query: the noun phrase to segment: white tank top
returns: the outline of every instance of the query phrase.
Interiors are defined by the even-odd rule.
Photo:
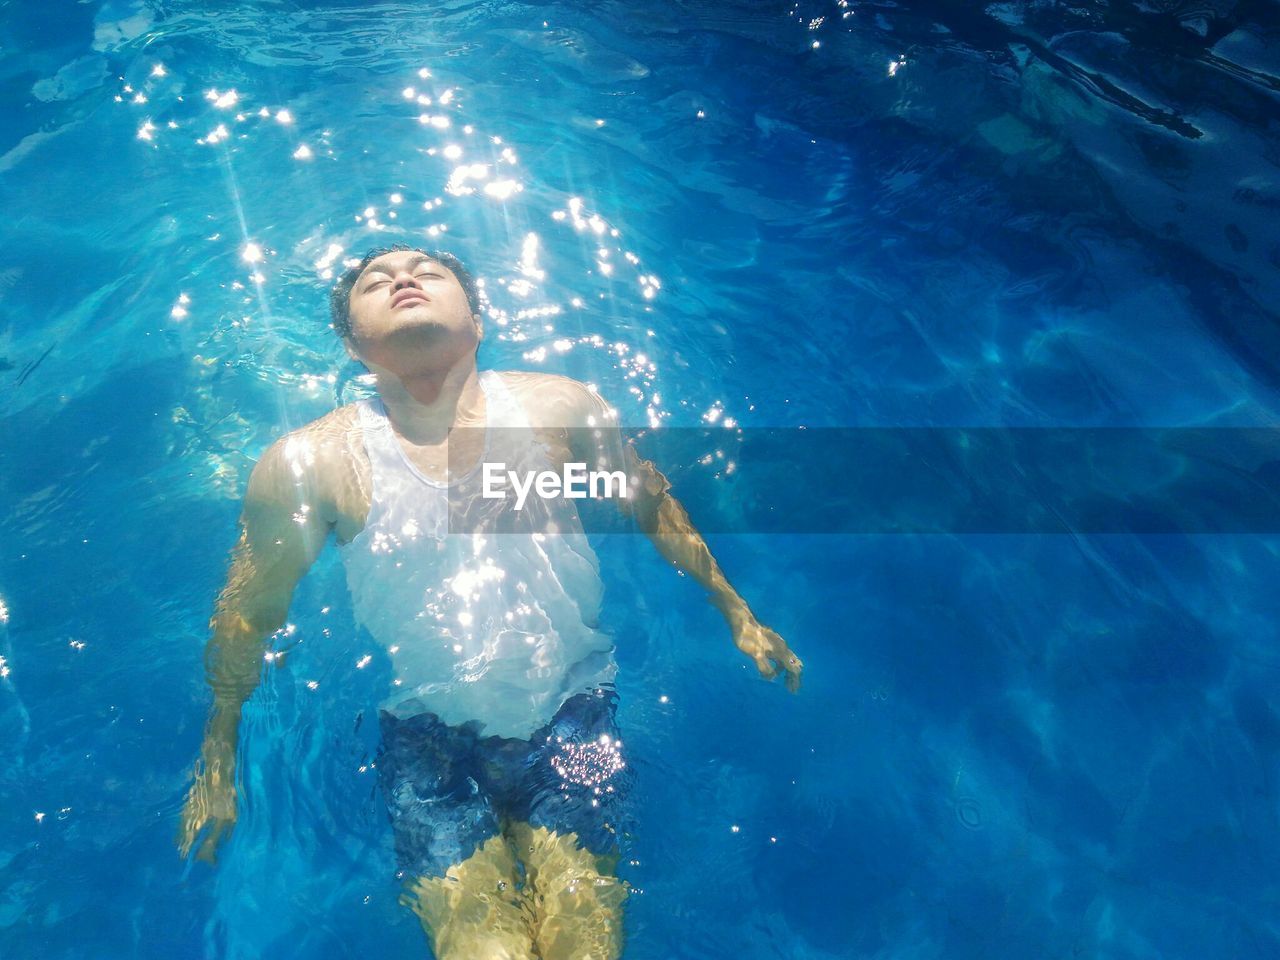
[[[571,500],[530,498],[521,513],[514,512],[514,498],[479,501],[481,466],[448,484],[428,479],[412,464],[394,434],[380,398],[357,402],[372,478],[371,504],[365,528],[341,549],[356,618],[387,651],[391,666],[390,690],[380,705],[400,717],[430,711],[449,724],[480,721],[483,735],[526,738],[548,721],[568,697],[612,681],[616,669],[611,638],[595,628],[602,592],[597,562]],[[506,463],[509,469],[552,469],[545,449],[534,439],[524,412],[498,373],[486,371],[478,376],[486,405],[485,461]],[[480,505],[484,515],[459,524],[458,504]],[[450,503],[455,507],[452,528],[478,532],[450,532]]]

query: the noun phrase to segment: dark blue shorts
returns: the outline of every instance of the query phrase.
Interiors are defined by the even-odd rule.
[[[402,719],[380,710],[382,742],[378,759],[379,778],[389,810],[400,869],[410,876],[443,876],[449,866],[465,861],[485,841],[501,832],[503,821],[525,822],[563,834],[576,833],[581,844],[593,853],[608,854],[617,848],[618,822],[629,776],[615,719],[617,696],[611,689],[569,697],[551,720],[528,740],[479,736],[475,724],[448,726],[430,712]]]

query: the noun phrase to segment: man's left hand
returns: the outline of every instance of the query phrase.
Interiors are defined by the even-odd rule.
[[[785,674],[787,688],[791,693],[799,692],[803,663],[788,646],[781,636],[751,617],[734,630],[734,642],[739,649],[754,661],[761,675],[770,681],[781,674]]]

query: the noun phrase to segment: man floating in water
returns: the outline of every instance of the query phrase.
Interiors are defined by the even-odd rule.
[[[270,636],[285,624],[293,591],[333,531],[340,546],[356,617],[385,648],[392,676],[379,712],[382,740],[377,765],[407,886],[404,900],[418,914],[439,960],[603,960],[620,956],[623,885],[615,876],[617,810],[626,786],[623,746],[615,724],[613,643],[595,626],[602,586],[572,498],[524,488],[525,497],[501,496],[500,480],[559,473],[567,486],[585,464],[602,468],[594,478],[629,477],[626,495],[614,499],[668,560],[697,580],[726,619],[734,641],[769,680],[783,674],[790,691],[798,690],[803,664],[777,633],[761,624],[727,580],[660,473],[622,442],[610,407],[584,384],[553,374],[477,371],[476,354],[483,332],[478,291],[466,269],[454,256],[400,246],[372,252],[339,279],[331,296],[333,323],[348,352],[375,376],[378,397],[342,407],[274,442],[252,471],[241,516],[241,535],[212,622],[205,664],[215,699],[178,837],[180,850],[212,861],[237,816],[235,777],[241,707],[257,687]]]

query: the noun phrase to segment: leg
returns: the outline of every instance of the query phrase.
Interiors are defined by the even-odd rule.
[[[618,856],[599,852],[615,850],[629,782],[622,741],[615,720],[616,692],[602,689],[592,694],[579,694],[566,701],[548,726],[534,736],[536,752],[528,765],[523,794],[529,801],[511,814],[504,826],[526,868],[526,889],[533,903],[536,945],[542,960],[614,960],[622,954],[622,907],[628,889],[615,875]]]
[[[518,887],[518,868],[511,846],[502,836],[495,836],[486,841],[465,861],[448,868],[444,877],[424,876],[417,879],[402,899],[418,916],[430,940],[437,960],[534,960],[530,908]]]
[[[401,901],[418,915],[439,960],[530,960],[534,957],[528,908],[518,887],[518,867],[509,843],[502,836],[482,764],[476,755],[475,735],[465,728],[446,726],[430,713],[400,720],[384,712],[381,716],[383,741],[378,770],[393,830],[398,865],[409,886]]]
[[[626,887],[614,874],[617,858],[593,854],[581,846],[575,833],[560,834],[545,827],[516,823],[509,826],[509,832],[526,870],[526,892],[530,895],[534,929],[534,940],[540,960],[617,960],[622,950],[622,905],[627,893]]]

